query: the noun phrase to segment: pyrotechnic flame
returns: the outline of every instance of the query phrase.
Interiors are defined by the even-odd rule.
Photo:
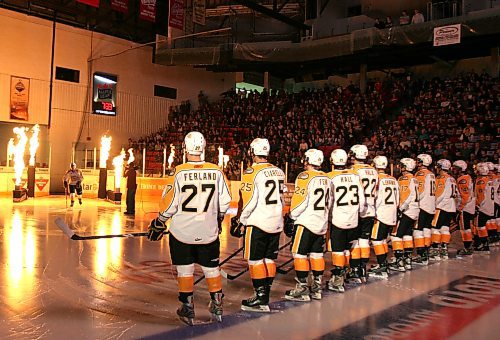
[[[101,145],[100,154],[99,167],[102,168],[106,168],[106,163],[109,157],[109,153],[111,148],[111,144],[112,138],[113,137],[105,135],[101,137]]]
[[[226,168],[230,158],[229,155],[223,155],[223,168]]]
[[[12,155],[13,157],[15,149],[14,142],[14,138],[10,138],[9,143],[8,141],[7,152],[7,157],[8,163],[11,159],[12,161]]]
[[[168,159],[168,168],[171,168],[172,164],[174,160],[175,154],[175,146],[172,144],[170,144],[170,153]]]
[[[130,163],[134,162],[135,158],[133,152],[133,148],[129,148],[128,150],[129,156],[127,163],[128,164],[132,164]]]
[[[125,149],[122,149],[119,156],[114,157],[113,160],[113,164],[115,168],[115,189],[120,189],[121,184],[121,180],[123,172],[123,167],[124,161],[126,154],[124,150]]]
[[[14,159],[15,181],[15,185],[18,186],[21,184],[21,179],[24,168],[25,167],[24,158],[25,149],[28,139],[25,132],[26,132],[27,128],[23,127],[14,127],[13,132],[17,135],[18,141],[15,145],[13,150],[14,155]]]
[[[223,168],[224,164],[223,160],[224,159],[223,150],[223,149],[220,145],[218,148],[218,166],[221,168]]]
[[[29,162],[29,166],[34,166],[35,164],[35,158],[37,150],[39,146],[39,142],[38,137],[40,129],[38,124],[35,124],[31,130],[32,131],[32,135],[29,141],[30,147],[29,145],[30,157]]]

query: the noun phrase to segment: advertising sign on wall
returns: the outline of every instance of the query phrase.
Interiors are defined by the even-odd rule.
[[[15,119],[19,120],[28,121],[29,117],[28,109],[29,101],[29,97],[30,79],[26,78],[11,76],[10,105],[10,119]]]
[[[451,25],[439,27],[435,27],[434,29],[433,42],[433,46],[441,46],[455,44],[459,44],[461,41],[461,24],[455,24]]]

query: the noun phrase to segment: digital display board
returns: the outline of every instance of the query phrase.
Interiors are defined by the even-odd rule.
[[[93,113],[98,114],[111,116],[115,116],[117,111],[116,102],[117,76],[96,72],[93,76]]]

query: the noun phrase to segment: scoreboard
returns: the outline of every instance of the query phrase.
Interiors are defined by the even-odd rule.
[[[93,76],[93,99],[92,103],[93,113],[96,114],[111,116],[116,116],[117,111],[116,102],[117,76],[103,73],[96,72]]]

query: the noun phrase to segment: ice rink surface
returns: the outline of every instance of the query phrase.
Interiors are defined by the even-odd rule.
[[[451,251],[452,259],[402,274],[396,274],[386,281],[373,280],[363,286],[349,286],[345,294],[324,293],[323,300],[306,303],[284,301],[284,292],[294,286],[293,270],[286,274],[278,274],[272,289],[271,302],[272,313],[267,314],[240,312],[240,302],[253,294],[248,271],[233,281],[223,279],[225,310],[223,324],[211,323],[207,309],[209,298],[204,280],[195,286],[196,327],[188,327],[178,321],[175,311],[178,306],[175,270],[171,266],[167,239],[151,243],[144,237],[72,241],[56,227],[54,220],[60,216],[78,235],[114,234],[145,231],[151,219],[155,217],[157,204],[138,200],[136,218],[123,215],[125,207],[94,199],[84,199],[82,206],[67,209],[64,196],[52,196],[13,203],[11,197],[0,197],[0,263],[2,270],[0,277],[0,339],[172,339],[196,337],[227,339],[314,339],[318,338],[373,339],[403,338],[410,339],[498,339],[500,310],[500,248],[493,248],[490,256],[478,255],[465,259],[454,259],[455,247]],[[227,229],[230,218],[226,216],[221,241],[221,261],[239,248],[239,240],[230,237]],[[221,268],[228,273],[236,275],[247,267],[239,254]],[[287,246],[280,253],[277,264],[286,263],[291,256]],[[453,238],[455,245],[461,236],[455,231]],[[287,270],[293,263],[287,263],[281,268]],[[332,260],[327,253],[327,269]],[[202,274],[197,268],[195,280]],[[289,241],[284,235],[281,244]]]

